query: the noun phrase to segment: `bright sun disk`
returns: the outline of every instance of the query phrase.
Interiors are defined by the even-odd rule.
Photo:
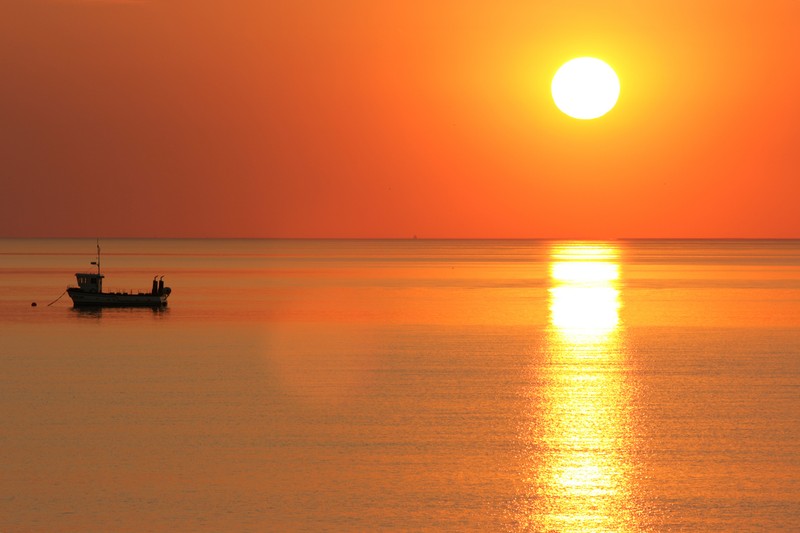
[[[620,91],[620,82],[614,70],[606,63],[599,59],[588,57],[581,57],[569,61],[560,67],[553,78],[551,86],[552,96],[557,107],[566,114],[574,118],[587,120],[598,118],[604,115],[614,107],[618,99]]]

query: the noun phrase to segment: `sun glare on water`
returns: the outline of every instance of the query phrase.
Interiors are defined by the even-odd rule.
[[[551,278],[553,284],[549,290],[551,297],[551,322],[561,336],[570,342],[583,344],[601,341],[614,333],[619,326],[620,294],[618,283],[620,275],[617,250],[611,246],[586,244],[573,244],[566,246],[558,246],[552,251]]]
[[[552,95],[556,106],[564,113],[571,117],[585,120],[598,118],[609,112],[616,104],[620,91],[620,82],[614,70],[606,63],[598,59],[589,57],[581,57],[569,61],[560,67],[553,78],[551,86]]]
[[[608,244],[570,243],[555,246],[551,252],[550,275],[550,302],[552,334],[547,350],[551,362],[542,369],[544,388],[536,411],[542,419],[535,464],[531,530],[576,533],[603,531],[639,531],[635,519],[626,509],[633,495],[630,452],[632,446],[628,436],[629,393],[625,369],[625,353],[622,334],[619,249]]]

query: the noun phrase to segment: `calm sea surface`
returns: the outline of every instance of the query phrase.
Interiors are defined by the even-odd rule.
[[[0,531],[319,531],[328,530],[561,531],[789,531],[800,526],[800,241],[626,241],[600,242],[477,241],[103,240],[102,266],[107,290],[149,289],[153,275],[163,275],[172,292],[167,310],[134,309],[74,310],[67,295],[48,307],[94,258],[94,240],[5,240],[0,240]]]

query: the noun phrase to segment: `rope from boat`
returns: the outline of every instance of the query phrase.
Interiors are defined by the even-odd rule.
[[[66,289],[60,296],[53,301],[48,304],[47,305],[47,306],[51,306],[59,300],[67,293]]]

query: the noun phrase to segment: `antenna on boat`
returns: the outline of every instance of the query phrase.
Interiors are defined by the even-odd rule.
[[[93,265],[97,265],[97,272],[99,276],[100,274],[100,251],[99,238],[97,238],[97,260],[90,263]]]

